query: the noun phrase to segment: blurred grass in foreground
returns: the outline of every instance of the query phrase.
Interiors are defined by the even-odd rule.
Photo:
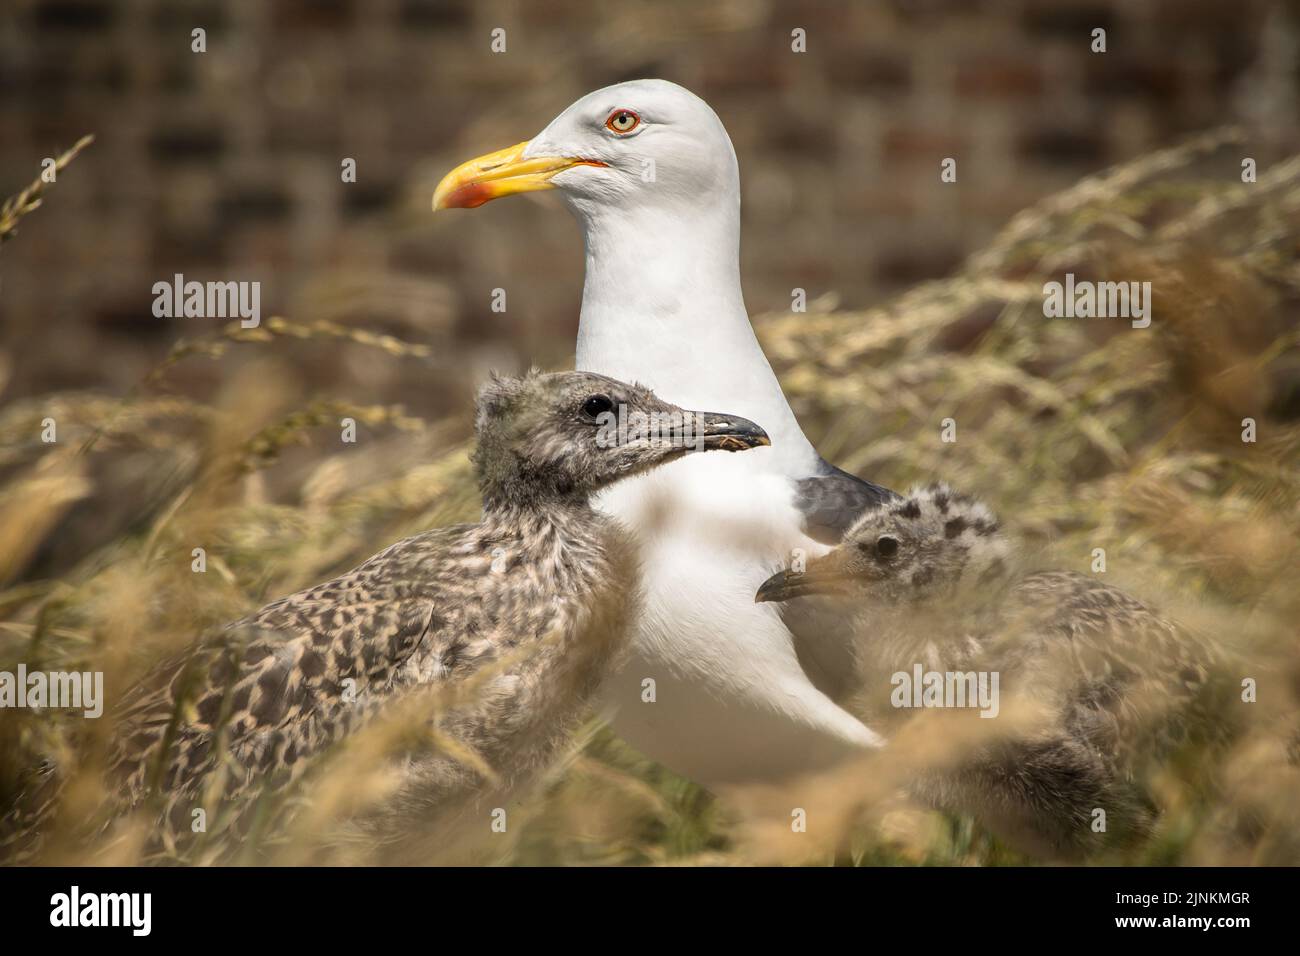
[[[1225,864],[1300,862],[1300,775],[1275,724],[1287,722],[1300,697],[1298,542],[1300,520],[1300,157],[1260,169],[1259,183],[1240,183],[1238,133],[1224,129],[1093,178],[1024,212],[958,273],[868,311],[839,312],[829,296],[805,313],[762,316],[757,330],[806,429],[828,460],[896,488],[937,476],[990,502],[1013,533],[1048,552],[1054,566],[1086,570],[1094,547],[1106,548],[1109,580],[1222,641],[1256,665],[1261,716],[1222,761],[1186,752],[1156,781],[1167,813],[1155,838],[1110,862]],[[0,668],[104,670],[110,703],[158,660],[275,597],[324,580],[408,533],[477,517],[477,502],[467,461],[468,415],[426,423],[390,406],[357,406],[344,395],[301,395],[287,361],[300,340],[348,341],[393,362],[424,362],[425,348],[336,326],[273,319],[257,330],[229,329],[179,346],[159,370],[125,398],[63,391],[0,409]],[[893,750],[819,781],[711,795],[633,752],[594,719],[579,734],[567,759],[512,808],[510,833],[476,849],[472,859],[516,864],[625,864],[791,862],[993,864],[1025,861],[971,822],[899,804],[894,795],[910,763],[961,743],[938,734],[904,733]],[[7,710],[0,714],[0,807],[37,754],[77,754],[73,781],[42,859],[65,863],[82,858],[59,835],[96,806],[103,792],[96,770],[111,724]],[[1123,319],[1044,319],[1042,285],[1067,273],[1098,281],[1152,281],[1152,327],[1136,331]],[[179,397],[168,388],[191,362],[226,363],[237,349],[244,358],[210,403]],[[808,834],[791,835],[789,808],[813,791],[831,806]],[[343,762],[324,766],[315,793],[366,789]],[[139,860],[138,843],[120,839],[99,858],[117,863]],[[279,863],[301,858],[293,844],[267,843],[264,858]],[[362,440],[355,447],[338,443],[338,421],[355,417]],[[938,441],[943,418],[958,422],[957,443]],[[208,573],[189,570],[195,547],[207,550]],[[1258,442],[1242,443],[1243,418],[1257,421]],[[38,439],[46,417],[57,423],[57,444]]]

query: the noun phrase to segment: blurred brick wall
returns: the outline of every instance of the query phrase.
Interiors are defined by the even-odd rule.
[[[400,398],[418,410],[440,402],[478,365],[569,361],[581,289],[580,243],[575,226],[550,197],[494,203],[476,212],[430,215],[429,194],[442,173],[463,159],[531,136],[578,95],[603,84],[659,75],[690,87],[713,104],[735,141],[744,183],[744,277],[751,312],[788,307],[791,287],[838,294],[851,307],[950,271],[1020,209],[1088,173],[1222,122],[1257,123],[1260,163],[1297,147],[1296,2],[1257,0],[896,0],[892,2],[492,2],[488,0],[233,0],[223,3],[164,0],[6,0],[0,18],[0,193],[13,194],[35,176],[41,160],[90,131],[98,137],[0,253],[0,354],[10,370],[4,398],[69,387],[129,388],[179,335],[206,332],[212,320],[153,318],[151,285],[171,277],[262,280],[262,312],[359,323],[434,345],[446,378],[408,369],[396,382],[375,382],[375,366],[318,350],[302,360],[304,377],[353,385],[356,399]],[[958,185],[939,184],[939,162],[958,158]],[[510,291],[507,315],[489,311],[491,288]],[[1110,52],[1091,54],[1089,32],[1104,26]],[[489,51],[490,30],[506,27],[508,52]],[[340,182],[342,158],[357,159],[358,183]],[[790,30],[807,30],[808,53],[790,52]],[[190,52],[190,30],[207,29],[207,53]],[[193,388],[213,371],[195,367]]]

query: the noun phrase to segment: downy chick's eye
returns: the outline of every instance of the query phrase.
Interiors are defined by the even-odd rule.
[[[608,129],[618,134],[627,134],[636,129],[640,123],[640,118],[636,113],[625,109],[618,109],[610,114],[605,124]]]
[[[586,399],[583,405],[582,410],[584,415],[592,419],[598,418],[601,414],[613,411],[613,402],[608,396],[602,395],[595,395]]]
[[[875,545],[875,550],[878,557],[886,559],[891,558],[897,553],[899,546],[898,540],[891,536],[885,535],[878,538]]]

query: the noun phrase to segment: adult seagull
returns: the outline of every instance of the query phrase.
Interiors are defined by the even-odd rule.
[[[879,745],[880,737],[833,701],[849,672],[847,636],[798,606],[780,614],[754,599],[755,590],[771,573],[799,556],[824,554],[863,509],[893,494],[825,463],[804,435],[752,330],[743,299],[739,270],[740,196],[738,164],[728,134],[714,111],[692,92],[663,80],[638,80],[596,90],[569,106],[532,140],[471,160],[449,172],[434,192],[433,210],[476,207],[498,197],[555,188],[574,212],[584,234],[586,267],[575,367],[648,386],[672,401],[692,407],[724,407],[761,424],[772,445],[743,456],[694,456],[611,490],[600,505],[632,526],[641,545],[647,601],[629,661],[611,677],[602,693],[616,731],[641,751],[706,786],[786,777],[823,768],[850,753]]]

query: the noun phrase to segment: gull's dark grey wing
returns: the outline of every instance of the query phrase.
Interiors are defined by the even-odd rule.
[[[782,620],[793,635],[796,654],[811,683],[834,700],[840,700],[851,691],[854,667],[851,629],[842,604],[822,598],[806,597],[785,602],[780,609]],[[795,482],[795,506],[802,514],[804,531],[812,539],[834,546],[862,512],[897,497],[893,491],[860,479],[820,459],[815,475]]]
[[[823,460],[819,460],[819,470],[812,476],[796,481],[795,506],[803,514],[804,530],[811,537],[820,542],[831,545],[838,544],[844,533],[862,512],[897,497],[894,492],[845,472]]]
[[[853,644],[854,635],[848,611],[842,602],[819,596],[796,597],[779,606],[781,619],[793,636],[793,644],[798,662],[811,683],[834,701],[841,703],[854,691],[855,659]]]

